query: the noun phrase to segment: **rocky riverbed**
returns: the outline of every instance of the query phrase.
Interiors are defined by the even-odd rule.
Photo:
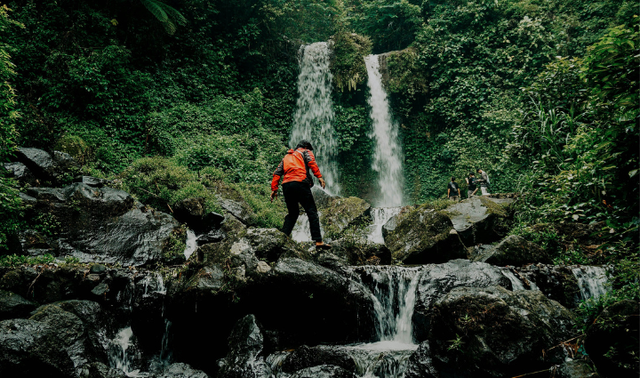
[[[608,345],[637,347],[637,303],[619,303],[606,310],[585,336],[577,333],[574,311],[581,301],[606,293],[607,267],[583,266],[553,266],[543,248],[519,237],[507,235],[515,195],[477,196],[439,212],[425,205],[399,208],[380,227],[374,227],[374,209],[362,199],[332,197],[315,190],[324,229],[335,247],[329,252],[316,253],[310,244],[296,242],[275,229],[253,228],[246,206],[235,199],[225,199],[225,214],[195,212],[186,205],[181,213],[168,214],[148,207],[103,180],[83,176],[70,185],[56,186],[57,179],[74,164],[67,156],[22,148],[18,161],[6,166],[19,179],[32,184],[21,196],[30,205],[29,216],[49,216],[60,225],[56,233],[46,234],[34,229],[20,230],[9,253],[31,257],[49,254],[56,258],[37,264],[19,264],[0,267],[0,377],[113,378],[144,376],[161,378],[238,378],[369,377],[388,378],[509,377],[532,373],[565,378],[637,376],[637,370],[620,368],[614,356],[607,356]],[[587,339],[580,351],[575,348],[577,338]],[[382,234],[373,238],[369,234],[373,228]],[[47,180],[51,188],[36,185]],[[584,359],[588,355],[599,371]]]

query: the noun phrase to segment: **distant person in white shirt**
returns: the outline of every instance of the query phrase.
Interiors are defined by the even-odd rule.
[[[476,179],[480,185],[480,187],[482,195],[489,195],[488,187],[490,183],[490,181],[487,173],[481,169],[478,169],[477,171],[479,175],[480,176]]]

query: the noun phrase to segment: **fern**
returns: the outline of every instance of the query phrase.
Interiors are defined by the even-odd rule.
[[[163,25],[168,34],[174,34],[177,29],[177,25],[184,25],[187,21],[185,17],[178,11],[174,8],[158,0],[140,0],[141,2]]]

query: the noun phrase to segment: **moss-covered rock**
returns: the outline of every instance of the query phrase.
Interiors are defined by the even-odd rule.
[[[324,237],[329,240],[341,237],[347,228],[363,224],[370,221],[370,217],[371,205],[362,199],[355,197],[350,197],[346,198],[340,197],[332,197],[324,203],[324,206],[320,207],[320,221],[325,232]]]
[[[468,246],[471,246],[482,243],[491,243],[500,240],[505,234],[507,230],[503,226],[505,222],[510,216],[510,206],[515,200],[511,198],[496,198],[484,196],[480,196],[471,198],[447,207],[444,211],[450,218],[463,243]]]
[[[385,243],[390,250],[394,261],[399,261],[409,264],[439,263],[459,258],[467,258],[467,253],[465,248],[447,215],[424,206],[403,212],[389,220],[382,229]]]
[[[516,235],[511,235],[501,241],[498,245],[482,250],[482,252],[472,257],[471,260],[484,262],[495,265],[502,266],[510,265],[517,266],[533,263],[540,263],[547,264],[552,262],[548,254],[544,249],[537,245],[528,241],[521,237]]]

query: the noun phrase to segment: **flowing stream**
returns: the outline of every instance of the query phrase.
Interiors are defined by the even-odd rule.
[[[374,206],[381,207],[395,207],[403,205],[403,178],[402,159],[403,155],[401,147],[398,141],[398,124],[393,121],[386,93],[382,84],[382,78],[379,68],[379,55],[370,55],[365,58],[368,76],[368,84],[370,95],[368,100],[371,110],[370,114],[373,126],[370,136],[375,141],[375,146],[372,165],[372,169],[378,174],[378,183],[379,195]]]
[[[326,42],[319,42],[308,45],[302,46],[300,52],[300,72],[298,78],[298,96],[296,110],[294,114],[294,120],[289,142],[291,147],[295,147],[300,140],[305,139],[311,142],[314,148],[314,154],[326,184],[326,190],[332,195],[340,195],[338,176],[337,151],[338,147],[335,132],[333,128],[334,114],[331,96],[333,77],[330,70],[330,45]]]

